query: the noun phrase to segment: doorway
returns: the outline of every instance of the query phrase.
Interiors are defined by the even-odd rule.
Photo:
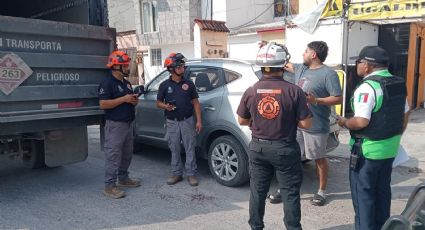
[[[425,93],[424,87],[425,83],[425,65],[419,64],[425,60],[425,43],[423,42],[425,37],[425,23],[411,23],[410,28],[409,45],[408,58],[407,77],[406,81],[408,93],[408,99],[410,106],[411,104],[412,109],[420,107],[423,107],[424,103]]]

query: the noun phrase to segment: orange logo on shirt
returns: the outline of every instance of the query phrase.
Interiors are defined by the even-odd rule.
[[[278,101],[273,97],[269,96],[265,96],[267,97],[263,97],[259,103],[257,109],[261,116],[265,118],[270,120],[275,118],[278,116],[281,109],[281,108]]]
[[[188,83],[187,85],[186,83],[182,85],[182,89],[186,91],[189,89]]]

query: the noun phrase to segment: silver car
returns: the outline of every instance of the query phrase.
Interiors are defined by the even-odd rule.
[[[218,182],[226,186],[237,186],[247,182],[249,178],[248,169],[248,144],[251,138],[251,132],[247,126],[242,127],[238,124],[236,111],[242,96],[245,90],[259,80],[259,69],[249,62],[229,59],[201,59],[186,62],[185,78],[190,79],[194,82],[198,93],[202,111],[202,117],[203,129],[197,137],[197,152],[198,156],[208,160],[209,167],[212,174]],[[169,148],[165,137],[166,132],[164,112],[156,107],[156,98],[160,83],[169,78],[169,71],[164,71],[147,84],[143,94],[139,98],[139,102],[136,108],[136,120],[135,131],[137,143],[153,145],[164,148]]]

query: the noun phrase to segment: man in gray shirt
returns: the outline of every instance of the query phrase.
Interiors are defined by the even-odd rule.
[[[328,172],[328,162],[326,158],[326,145],[330,130],[330,122],[329,117],[331,113],[331,106],[342,103],[343,98],[338,76],[333,69],[323,64],[328,54],[328,47],[326,43],[322,41],[313,41],[308,44],[303,56],[303,64],[296,64],[290,63],[284,68],[288,71],[294,73],[294,83],[301,87],[306,94],[309,106],[313,114],[313,123],[311,128],[307,130],[303,129],[299,129],[297,135],[297,140],[301,148],[301,152],[305,154],[306,158],[310,160],[315,160],[319,182],[319,189],[311,201],[312,205],[321,206],[326,203],[326,191]],[[274,203],[272,199],[276,195],[271,195],[271,202]]]

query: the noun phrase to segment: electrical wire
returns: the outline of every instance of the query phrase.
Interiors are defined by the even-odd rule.
[[[244,27],[249,26],[249,24],[257,19],[266,13],[271,7],[275,5],[273,2],[272,4],[271,4],[262,12],[254,18],[247,22],[238,26],[232,28],[228,28],[234,30],[244,28]]]

